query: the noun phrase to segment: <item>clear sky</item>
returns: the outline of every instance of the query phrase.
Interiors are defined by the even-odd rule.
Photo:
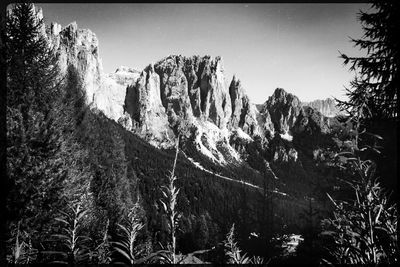
[[[263,103],[273,92],[275,88],[280,87],[296,95],[303,101],[322,99],[333,96],[343,99],[344,91],[343,86],[347,86],[353,75],[338,57],[339,51],[352,55],[361,55],[349,40],[349,37],[357,38],[362,36],[361,26],[357,19],[357,14],[360,9],[366,10],[370,7],[366,4],[273,4],[263,4],[36,4],[42,7],[46,23],[55,21],[64,26],[75,20],[80,28],[87,28],[95,32],[99,40],[99,50],[105,72],[113,72],[119,65],[128,66],[140,70],[150,63],[155,62],[171,54],[178,54],[186,56],[197,55],[222,56],[228,83],[234,73],[240,80],[253,103]]]

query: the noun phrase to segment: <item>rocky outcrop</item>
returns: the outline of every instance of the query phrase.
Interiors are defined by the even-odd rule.
[[[140,76],[141,72],[133,68],[123,66],[119,66],[114,73],[105,74],[107,78],[108,77],[113,80],[117,83],[124,86],[127,86],[135,83],[139,76]]]
[[[126,92],[126,88],[134,84],[135,84],[136,80],[140,77],[140,73],[136,70],[125,67],[120,67],[113,73],[102,75],[101,83],[94,95],[93,103],[95,107],[104,112],[106,116],[116,121],[117,121],[124,116],[124,107]]]
[[[311,130],[325,132],[329,131],[329,121],[319,113],[313,113],[313,109],[303,107],[297,97],[278,88],[270,98],[262,105],[257,106],[251,103],[239,79],[235,75],[228,87],[226,81],[222,59],[220,57],[200,56],[185,57],[178,55],[169,56],[147,67],[140,72],[130,67],[120,67],[113,73],[107,74],[103,73],[96,35],[89,30],[79,29],[76,23],[72,23],[65,27],[53,23],[46,33],[59,58],[59,66],[64,73],[69,65],[73,65],[80,73],[87,96],[87,102],[91,107],[99,109],[108,117],[118,122],[127,129],[138,134],[154,145],[160,147],[172,147],[177,133],[176,122],[182,121],[189,133],[188,139],[192,140],[199,151],[211,159],[221,164],[241,161],[239,151],[230,145],[235,143],[241,151],[250,143],[257,139],[266,144],[278,133],[283,140],[292,141],[293,135]],[[279,161],[297,161],[296,150],[282,150],[278,145],[273,153],[273,158]]]
[[[79,29],[75,21],[63,28],[58,23],[52,23],[47,32],[48,39],[50,44],[56,52],[58,59],[58,63],[62,73],[66,73],[67,68],[71,65],[75,67],[80,76],[86,95],[86,101],[91,107],[99,109],[108,117],[116,121],[124,116],[124,105],[126,93],[126,88],[134,84],[141,74],[133,69],[125,67],[118,68],[115,73],[107,74],[103,73],[102,63],[99,54],[99,45],[97,37],[92,31],[85,29]]]
[[[320,134],[324,134],[329,133],[330,129],[330,122],[331,118],[326,117],[319,112],[310,107],[306,106],[302,108],[302,109],[296,121],[295,125],[293,125],[292,131],[295,133],[301,133],[305,132],[309,135]]]
[[[173,55],[166,58],[155,64],[155,71],[159,74],[161,83],[161,96],[163,105],[167,109],[172,109],[175,114],[179,114],[185,118],[197,117],[203,120],[210,120],[221,129],[225,128],[229,120],[231,112],[231,105],[228,90],[226,84],[222,60],[220,57],[212,58],[210,56],[198,57],[200,56],[186,57]]]
[[[81,77],[86,93],[87,103],[92,103],[94,100],[94,95],[102,83],[102,64],[99,57],[98,40],[96,36],[92,31],[85,29],[79,29],[75,21],[63,28],[59,25],[55,23],[52,23],[48,32],[48,36],[51,45],[55,50],[59,59],[58,61],[61,71],[65,73],[69,65],[73,65],[77,70]]]
[[[310,107],[319,112],[323,115],[327,117],[334,117],[341,114],[342,113],[338,107],[334,99],[330,98],[328,98],[324,100],[316,100],[309,102],[303,102],[302,105]]]
[[[150,65],[141,72],[139,77],[134,84],[128,86],[126,90],[125,104],[124,106],[125,112],[129,115],[132,122],[132,128],[138,128],[140,133],[144,135],[148,134],[153,135],[150,137],[160,142],[167,140],[171,137],[171,133],[169,127],[168,119],[161,101],[160,94],[160,79],[154,69],[154,65]]]
[[[201,109],[203,118],[209,119],[213,122],[220,128],[225,128],[231,114],[231,106],[230,99],[226,84],[222,60],[220,57],[216,57],[213,61],[210,57],[204,57],[200,65],[200,66],[204,66],[202,70],[200,69],[201,73],[200,80],[200,93]]]
[[[183,70],[185,62],[183,57],[176,56],[172,57],[169,57],[162,61],[158,62],[155,66],[155,72],[159,75],[160,79],[160,95],[162,104],[167,111],[172,116],[178,116],[183,119],[188,120],[192,119],[193,115],[188,89],[188,82]]]
[[[274,123],[272,121],[271,116],[267,108],[263,108],[257,115],[257,119],[259,130],[261,134],[261,136],[269,139],[273,137],[275,133]]]
[[[275,162],[283,163],[288,162],[296,162],[298,158],[298,152],[293,148],[286,148],[282,146],[277,146],[273,152],[273,157],[272,161]]]
[[[292,129],[301,111],[301,105],[299,99],[295,96],[287,92],[281,88],[277,88],[264,104],[261,110],[265,112],[268,111],[270,115],[271,120],[274,126],[275,131],[280,134],[284,134],[289,133]]]
[[[234,75],[229,88],[229,92],[231,101],[232,113],[230,120],[230,127],[234,129],[239,127],[246,133],[251,136],[259,133],[257,117],[256,115],[257,111],[255,106],[251,103],[247,95],[245,94],[240,81]]]

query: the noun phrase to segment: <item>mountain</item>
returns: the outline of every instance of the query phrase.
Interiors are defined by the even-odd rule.
[[[318,111],[322,114],[327,117],[334,117],[339,115],[342,114],[342,113],[338,107],[334,99],[330,98],[328,98],[324,100],[316,100],[309,102],[302,102],[302,105],[311,107],[312,108]]]
[[[148,65],[142,70],[121,66],[111,73],[104,73],[99,55],[99,43],[94,32],[77,28],[76,22],[64,27],[54,23],[47,27],[34,27],[35,22],[44,16],[30,4],[23,4],[11,9],[7,31],[8,40],[16,44],[7,46],[11,64],[7,72],[9,99],[7,106],[7,161],[10,190],[6,196],[7,262],[59,262],[96,264],[114,262],[171,262],[170,255],[188,263],[226,263],[227,243],[232,243],[254,262],[266,259],[275,263],[293,262],[308,258],[316,250],[315,263],[326,257],[321,249],[332,241],[318,234],[326,231],[325,218],[332,218],[332,199],[349,199],[351,189],[346,183],[357,177],[365,162],[344,156],[359,146],[366,156],[378,162],[378,169],[372,161],[372,174],[386,174],[389,179],[393,177],[392,167],[396,159],[393,144],[395,131],[389,131],[393,124],[380,123],[366,127],[384,137],[359,138],[352,121],[342,116],[324,116],[335,112],[332,102],[302,103],[297,96],[279,88],[259,106],[251,102],[239,77],[226,78],[222,57],[171,55]],[[391,147],[375,159],[364,145],[370,143],[369,138],[378,146],[377,139],[384,139]],[[75,254],[69,256],[63,245],[74,239],[78,231],[83,239],[76,239]]]
[[[180,136],[180,150],[176,174],[181,180],[180,185],[182,189],[178,203],[184,214],[182,220],[192,224],[202,216],[207,219],[207,225],[214,236],[221,232],[215,229],[227,230],[231,223],[227,218],[237,221],[240,235],[244,236],[253,231],[264,231],[266,196],[273,202],[276,231],[280,231],[289,225],[291,230],[305,223],[299,217],[308,204],[307,196],[315,199],[314,208],[320,212],[326,212],[326,191],[334,195],[335,171],[328,161],[338,148],[342,129],[336,118],[323,115],[334,113],[332,104],[326,105],[330,108],[314,108],[312,104],[304,104],[294,95],[279,87],[262,105],[252,104],[238,76],[227,80],[222,57],[170,55],[139,70],[122,66],[112,73],[104,73],[99,55],[99,43],[94,33],[89,30],[79,29],[75,22],[63,27],[53,22],[46,32],[50,44],[57,53],[61,70],[65,73],[68,67],[72,65],[78,70],[86,95],[86,103],[101,119],[103,127],[115,127],[123,138],[128,168],[134,174],[149,222],[149,231],[156,232],[160,225],[156,218],[160,212],[156,200],[160,198],[157,187],[162,186],[166,172],[172,165],[176,138]],[[187,232],[194,231],[187,225]],[[255,222],[250,226],[247,219]]]
[[[297,97],[278,88],[266,102],[258,108],[249,99],[239,79],[234,76],[228,87],[221,57],[199,56],[187,57],[176,55],[169,56],[139,71],[126,67],[120,67],[113,73],[107,74],[103,72],[96,35],[89,30],[79,29],[75,22],[61,29],[60,25],[53,23],[50,28],[49,37],[59,56],[61,69],[65,70],[69,64],[75,65],[81,75],[86,92],[87,103],[103,112],[109,118],[118,122],[128,130],[138,134],[156,147],[173,147],[177,133],[172,130],[179,120],[180,125],[186,125],[180,130],[186,132],[188,138],[194,139],[198,150],[219,164],[234,163],[240,160],[229,142],[232,138],[250,141],[257,137],[265,140],[279,134],[284,138],[291,140],[296,121],[300,118],[307,117],[305,109],[310,106],[324,114],[332,115],[335,111],[334,103],[331,99],[303,104]],[[297,127],[298,132],[303,128]]]
[[[264,104],[257,106],[251,103],[238,77],[234,76],[228,84],[221,57],[199,56],[186,57],[179,55],[171,55],[149,65],[141,71],[126,67],[119,67],[114,73],[104,74],[99,53],[99,45],[95,34],[89,30],[79,29],[74,22],[63,28],[56,23],[52,23],[47,33],[51,44],[58,51],[60,68],[65,71],[68,65],[73,65],[78,69],[86,92],[87,102],[92,108],[103,112],[105,116],[121,125],[127,130],[139,136],[155,147],[166,149],[174,147],[176,138],[179,134],[183,146],[187,148],[186,157],[199,160],[204,158],[217,166],[229,168],[249,165],[249,161],[284,162],[292,161],[302,167],[300,152],[307,147],[306,155],[313,157],[318,149],[320,137],[331,134],[338,123],[334,117],[328,117],[323,114],[333,114],[335,110],[334,102],[330,100],[302,103],[295,95],[288,93],[283,88],[277,88]],[[252,146],[260,146],[261,150],[256,152],[263,156],[256,161],[249,151]],[[259,171],[265,167],[256,166],[251,168]],[[302,143],[301,147],[295,146]]]

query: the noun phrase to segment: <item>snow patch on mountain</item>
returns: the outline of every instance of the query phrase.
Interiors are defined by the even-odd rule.
[[[140,72],[132,68],[121,66],[122,67],[118,67],[114,73],[110,73],[106,75],[108,77],[114,80],[119,84],[126,86],[134,84],[139,77],[140,76]]]
[[[283,133],[285,134],[280,134],[280,136],[283,140],[284,139],[288,141],[292,141],[293,140],[293,136],[291,135],[287,132]]]
[[[238,137],[245,140],[252,141],[253,141],[253,138],[252,138],[240,128],[237,128],[235,131]]]

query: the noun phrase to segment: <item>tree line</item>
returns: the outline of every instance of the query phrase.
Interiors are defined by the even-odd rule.
[[[267,259],[244,256],[234,238],[235,228],[225,223],[225,229],[218,229],[212,218],[202,206],[193,220],[190,209],[185,215],[177,210],[183,200],[190,202],[190,192],[179,191],[178,184],[185,185],[192,181],[179,181],[182,176],[192,176],[190,172],[175,171],[179,148],[179,141],[171,173],[164,169],[164,189],[153,193],[152,188],[158,188],[155,180],[140,181],[140,168],[132,168],[128,140],[121,128],[87,106],[80,75],[73,66],[69,66],[66,75],[62,76],[57,63],[57,56],[43,34],[44,22],[37,17],[32,3],[14,4],[7,13],[4,37],[7,91],[6,110],[6,162],[7,178],[5,252],[8,263],[43,263],[47,262],[84,263],[107,263],[118,261],[130,263],[160,262],[165,263],[178,263],[211,251],[207,248],[213,235],[219,235],[226,239],[221,245],[223,263],[267,263]],[[330,196],[334,211],[329,218],[314,218],[316,214],[311,198],[304,215],[307,226],[303,235],[305,239],[298,251],[297,258],[328,263],[398,263],[397,218],[396,205],[379,182],[378,174],[383,177],[385,187],[396,178],[382,166],[382,161],[391,158],[390,170],[396,170],[390,134],[380,135],[398,123],[398,43],[396,35],[399,31],[398,4],[391,2],[374,2],[375,13],[360,12],[359,16],[365,34],[360,40],[352,40],[358,48],[367,50],[367,56],[358,58],[341,55],[344,60],[358,74],[347,91],[349,102],[338,101],[344,111],[348,112],[343,123],[351,123],[353,135],[350,146],[342,150],[332,162],[343,171],[349,190],[354,192],[353,198],[346,200],[336,200]],[[263,198],[261,211],[250,210],[251,205],[243,202],[237,219],[246,220],[254,213],[260,213],[268,226],[274,224],[273,205],[271,198]],[[185,228],[197,236],[176,239],[180,229]],[[197,244],[183,254],[177,253],[177,246],[185,247],[195,239]],[[157,203],[149,202],[140,195],[146,191],[155,197]],[[314,258],[309,255],[321,248],[324,243],[327,249]],[[272,232],[265,230],[264,236],[272,240]],[[198,183],[194,188],[201,194],[202,186]],[[160,236],[153,235],[158,227]],[[156,239],[161,246],[153,247]],[[225,237],[221,232],[229,232]]]

